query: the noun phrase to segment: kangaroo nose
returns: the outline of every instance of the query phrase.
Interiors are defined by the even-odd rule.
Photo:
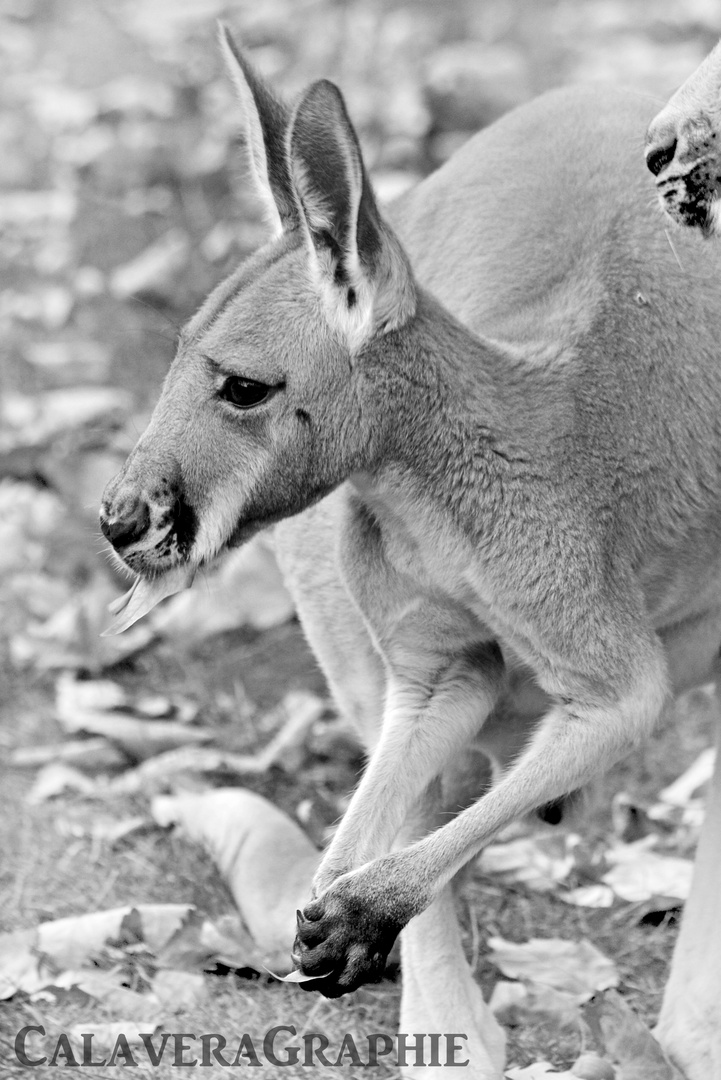
[[[646,165],[655,177],[674,159],[678,144],[677,135],[674,127],[667,122],[663,123],[660,117],[655,120],[649,129],[647,137]]]
[[[675,138],[665,146],[652,147],[647,153],[646,158],[646,162],[647,166],[654,176],[658,176],[661,171],[673,160],[677,145],[677,141]]]
[[[103,508],[100,515],[100,525],[103,533],[116,549],[122,548],[139,539],[148,529],[150,522],[150,514],[148,505],[142,498],[119,508],[111,507],[107,514]]]

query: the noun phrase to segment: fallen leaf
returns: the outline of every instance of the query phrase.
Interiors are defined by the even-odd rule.
[[[77,987],[96,1000],[104,1000],[106,996],[122,987],[123,973],[122,969],[119,965],[109,970],[89,969],[69,969],[59,972],[51,986],[58,989],[66,990]]]
[[[37,934],[35,929],[9,932],[0,936],[0,1000],[6,1000],[20,990],[30,993],[45,985],[52,974],[45,966],[34,950]],[[44,967],[45,977],[41,971]]]
[[[575,906],[597,908],[607,908],[613,905],[615,897],[614,892],[610,885],[594,884],[595,885],[582,886],[566,891],[559,891],[558,896],[564,902]]]
[[[160,1002],[156,994],[140,993],[131,990],[121,984],[120,980],[125,977],[120,967],[109,972],[86,970],[61,972],[53,981],[30,996],[33,1002],[49,1002],[66,1005],[72,1002],[78,1003],[79,994],[83,994],[87,1004],[91,1001],[101,1003],[107,1012],[121,1014],[127,1020],[144,1020],[146,1023],[151,1016],[157,1021],[160,1015]]]
[[[536,891],[550,891],[568,876],[574,866],[573,848],[578,844],[578,837],[568,834],[561,836],[544,834],[515,839],[508,842],[491,844],[480,854],[477,864],[482,873],[501,877],[506,882],[521,882]]]
[[[32,993],[54,981],[58,973],[64,970],[81,968],[91,956],[101,951],[108,940],[118,937],[124,920],[134,911],[138,914],[142,928],[143,938],[151,952],[157,953],[171,937],[191,909],[191,904],[164,904],[119,908],[73,916],[41,924],[34,929],[0,935],[0,997],[6,998],[21,990]]]
[[[212,748],[183,747],[150,759],[111,782],[108,791],[114,794],[131,794],[156,785],[165,784],[180,772],[224,772],[240,776],[261,775],[275,765],[283,765],[290,754],[303,743],[309,730],[326,709],[325,702],[307,691],[291,691],[286,695],[278,711],[287,718],[282,727],[264,748],[254,754],[237,754]]]
[[[193,922],[197,927],[198,956],[222,963],[232,951],[230,930],[236,926],[235,921],[213,923],[188,904],[148,904],[88,913],[41,924],[35,928],[0,935],[0,999],[7,999],[19,991],[34,994],[46,988],[68,989],[75,986],[89,995],[105,1001],[112,991],[118,991],[112,1000],[125,1006],[139,1003],[119,993],[123,988],[116,984],[115,973],[85,967],[94,957],[114,950],[129,955],[139,949],[156,957],[161,965],[164,953],[180,930]],[[234,958],[239,966],[248,966],[245,950]],[[159,999],[146,997],[143,1015]]]
[[[159,694],[145,694],[133,702],[133,711],[149,719],[168,719],[173,715],[175,708],[169,698]],[[187,723],[197,715],[197,708],[194,708],[192,717],[184,716],[180,719],[180,723]]]
[[[207,729],[188,726],[172,720],[147,720],[121,713],[86,711],[75,715],[70,722],[67,717],[62,723],[65,730],[100,735],[117,744],[134,760],[143,760],[188,744],[198,745],[212,740],[214,733]]]
[[[79,712],[120,709],[129,704],[129,693],[118,683],[109,679],[79,679],[69,672],[64,672],[57,679],[55,685],[55,706],[56,714],[62,725],[69,724]]]
[[[694,794],[702,787],[710,781],[714,773],[716,758],[716,751],[713,747],[703,751],[686,771],[671,784],[659,792],[658,799],[659,803],[668,807],[683,807],[689,804]],[[649,812],[653,817],[653,809]]]
[[[32,787],[26,797],[27,804],[36,805],[67,792],[76,792],[87,795],[93,794],[96,790],[94,781],[76,768],[60,761],[51,763],[43,767],[38,774]]]
[[[255,793],[239,789],[218,789],[206,793],[173,797],[161,795],[152,801],[151,812],[160,825],[179,824],[186,835],[206,848],[227,881],[239,911],[255,942],[265,956],[267,967],[283,971],[290,966],[289,954],[294,940],[296,922],[295,911],[308,902],[311,881],[321,857],[299,826],[271,803]]]
[[[141,904],[80,915],[42,924],[38,928],[38,949],[64,966],[69,966],[68,961],[79,954],[86,958],[99,949],[107,940],[118,936],[123,923],[133,912],[139,916],[143,940],[152,952],[157,952],[169,939],[186,916],[192,904]]]
[[[128,756],[106,739],[101,737],[97,737],[52,744],[19,748],[11,754],[10,764],[19,768],[36,768],[54,762],[58,762],[87,773],[103,773],[116,772],[126,767],[129,763]]]
[[[490,1009],[500,1022],[512,1026],[517,1024],[518,1010],[528,998],[528,990],[526,985],[520,982],[501,979],[496,982],[488,1003]]]
[[[209,919],[193,908],[173,935],[157,954],[158,966],[172,970],[193,971],[212,970],[220,964],[233,969],[251,968],[260,972],[264,967],[264,958],[237,913],[226,915],[215,921]]]
[[[232,969],[252,968],[258,971],[263,970],[264,961],[259,950],[240,916],[235,911],[212,920],[206,918],[201,927],[200,940],[205,949],[212,965],[221,964]]]
[[[656,897],[666,897],[676,900],[686,900],[690,892],[693,870],[692,860],[657,853],[648,849],[649,841],[653,841],[655,837],[647,837],[642,840],[628,845],[619,844],[609,849],[605,854],[606,860],[613,865],[611,870],[602,876],[602,881],[611,888],[618,897],[629,902],[640,902]]]
[[[559,939],[532,939],[522,944],[511,943],[499,937],[491,937],[489,941],[489,960],[499,968],[506,976],[576,994],[581,998],[588,997],[596,991],[618,985],[619,977],[614,963],[606,957],[589,941],[576,942]]]

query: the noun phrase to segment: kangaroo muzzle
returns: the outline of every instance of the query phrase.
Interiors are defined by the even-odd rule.
[[[127,567],[142,576],[156,576],[188,560],[197,532],[197,515],[185,496],[182,482],[163,473],[155,477],[138,460],[131,457],[124,468],[107,486],[104,493],[100,513],[100,526],[103,533]]]
[[[151,521],[150,509],[147,502],[141,497],[132,497],[115,504],[109,503],[107,507],[103,506],[100,512],[100,526],[104,535],[118,552],[142,538],[149,528]]]

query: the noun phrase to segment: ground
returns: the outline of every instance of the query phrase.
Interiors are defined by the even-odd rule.
[[[261,718],[293,688],[326,694],[320,674],[294,620],[263,630],[244,625],[196,642],[162,636],[116,664],[96,651],[95,624],[119,582],[100,554],[96,517],[99,495],[144,424],[170,360],[178,327],[215,283],[258,243],[263,232],[241,168],[232,91],[220,69],[213,38],[215,17],[227,18],[264,72],[291,95],[311,78],[329,75],[342,84],[381,194],[391,194],[440,163],[473,130],[548,86],[591,78],[609,79],[664,98],[690,71],[719,36],[712,5],[614,3],[610,0],[571,3],[367,0],[225,4],[218,0],[103,0],[2,0],[0,14],[0,505],[0,697],[0,932],[72,914],[141,902],[189,901],[213,916],[233,903],[210,858],[188,843],[151,827],[116,843],[63,835],[53,825],[72,797],[28,805],[34,775],[10,765],[13,750],[62,740],[54,707],[55,683],[62,670],[110,676],[126,687],[192,702],[222,748],[251,751],[270,733],[236,719],[231,703],[248,699]],[[484,955],[488,936],[588,938],[618,963],[623,994],[649,1024],[656,1016],[675,933],[675,915],[644,922],[638,904],[592,910],[564,905],[557,896],[483,877],[476,866],[465,875],[460,891],[468,944],[481,983],[489,993],[499,973]],[[277,1022],[328,1032],[394,1030],[399,989],[393,978],[333,1004],[261,976],[222,973],[209,980],[211,995],[203,1010],[179,1015],[172,1030],[263,1031]],[[246,783],[303,820],[317,843],[337,818],[363,761],[345,732],[325,732],[293,759]],[[589,792],[580,827],[589,852],[611,834],[611,797],[622,789],[643,806],[710,744],[711,711],[687,707],[681,723],[672,723]],[[545,1057],[560,1067],[574,1061],[589,1032],[540,1020],[509,1029],[509,1061],[523,1065]],[[5,1075],[11,1075],[14,1032],[41,1014],[52,1029],[67,1030],[85,1007],[69,1000],[50,1007],[18,995],[0,1011],[0,1057]],[[43,621],[72,608],[71,625],[38,637]],[[142,796],[113,801],[112,813],[146,812]],[[82,394],[105,387],[120,392],[106,409]],[[155,1075],[183,1075],[183,1069],[159,1067]]]

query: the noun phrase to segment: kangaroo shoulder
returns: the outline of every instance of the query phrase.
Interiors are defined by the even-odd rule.
[[[638,148],[656,103],[643,95],[602,86],[582,86],[553,91],[509,113],[468,141],[453,157],[393,207],[394,221],[420,280],[469,327],[484,334],[525,345],[536,340],[538,355],[562,355],[591,329],[619,281],[624,281],[628,308],[651,291],[660,299],[702,305],[721,269],[721,257],[693,235],[669,238],[652,199],[652,186]]]

